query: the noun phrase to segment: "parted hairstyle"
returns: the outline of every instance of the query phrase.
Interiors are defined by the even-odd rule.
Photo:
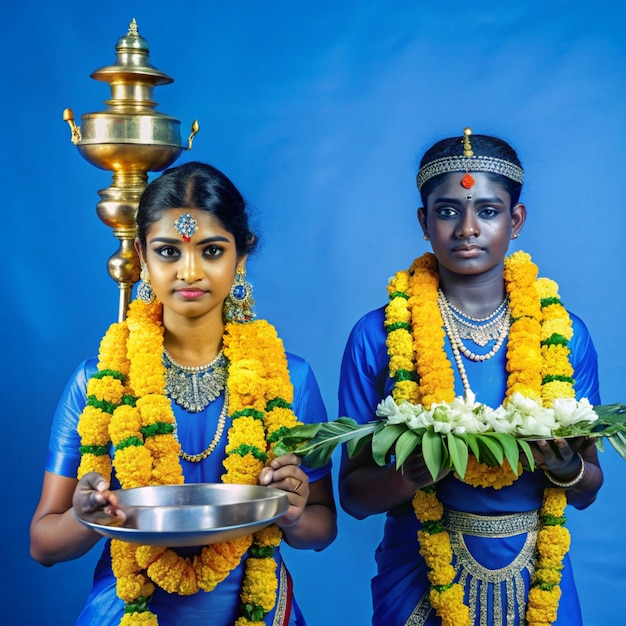
[[[145,249],[148,230],[152,224],[158,221],[166,210],[176,208],[205,210],[218,218],[225,230],[234,236],[238,257],[251,252],[257,247],[258,238],[250,229],[246,202],[241,194],[229,178],[216,168],[208,164],[195,161],[167,169],[147,186],[140,199],[136,219],[138,231],[138,237],[141,247]]]

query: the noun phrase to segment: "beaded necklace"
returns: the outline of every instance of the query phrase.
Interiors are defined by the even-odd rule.
[[[517,392],[550,407],[555,399],[575,397],[568,344],[572,336],[571,321],[558,296],[558,285],[553,281],[537,277],[537,268],[528,254],[519,251],[504,260],[505,287],[509,299],[511,321],[508,334],[506,399]],[[388,287],[389,299],[385,320],[390,375],[394,380],[393,396],[397,403],[404,400],[430,408],[433,402],[451,402],[454,398],[454,374],[444,349],[445,329],[438,303],[439,280],[436,257],[430,252],[415,260],[410,269],[399,272],[390,280]],[[456,582],[449,535],[440,524],[443,510],[434,485],[417,491],[413,499],[414,512],[423,526],[418,533],[420,551],[429,569],[430,603],[442,620],[443,626],[465,626],[470,624],[469,608],[464,604],[464,588]],[[540,514],[542,525],[537,542],[537,568],[529,589],[526,617],[529,626],[550,624],[556,620],[560,591],[559,584],[563,558],[569,548],[569,533],[564,526],[566,498],[563,490],[546,488]],[[510,467],[491,468],[470,456],[464,481],[478,487],[488,485],[497,489],[511,484],[517,477]]]
[[[175,420],[170,401],[165,394],[165,369],[162,361],[163,337],[160,302],[149,304],[136,300],[131,303],[126,321],[111,325],[100,345],[98,371],[87,383],[87,404],[79,419],[78,432],[81,438],[79,478],[89,471],[97,471],[110,480],[113,465],[122,488],[150,485],[180,484],[184,481],[179,458],[181,450],[175,435]],[[243,626],[260,623],[275,605],[278,584],[274,552],[283,537],[280,529],[272,525],[255,534],[206,546],[192,559],[161,546],[139,546],[117,540],[111,542],[112,567],[117,580],[116,593],[126,604],[121,626],[158,625],[157,616],[150,611],[148,603],[157,585],[169,593],[189,595],[200,591],[211,591],[230,574],[249,550],[241,593],[241,614],[235,626]],[[226,451],[224,483],[257,485],[259,472],[272,458],[272,446],[280,431],[299,424],[291,408],[293,395],[284,348],[273,327],[263,319],[245,324],[226,324],[223,349],[228,363],[227,392],[229,396],[228,409],[231,421]],[[108,451],[113,445],[113,462]]]
[[[465,390],[469,391],[469,386],[463,365],[460,358],[460,354],[473,361],[478,362],[486,361],[494,356],[502,346],[509,330],[510,324],[509,308],[505,299],[504,306],[499,307],[495,316],[491,316],[490,320],[483,324],[476,326],[467,334],[467,338],[471,338],[480,345],[486,345],[489,340],[496,339],[494,346],[485,354],[476,354],[472,352],[463,344],[457,323],[450,304],[441,289],[438,289],[438,303],[445,329],[451,344],[456,364],[463,381]]]

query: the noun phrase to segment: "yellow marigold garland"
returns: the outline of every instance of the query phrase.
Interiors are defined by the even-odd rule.
[[[179,459],[180,447],[173,434],[175,420],[170,400],[165,396],[165,372],[162,363],[163,339],[160,303],[131,302],[126,321],[111,325],[100,345],[97,374],[88,381],[88,403],[79,419],[78,430],[81,440],[81,461],[78,478],[90,471],[97,471],[111,480],[111,448],[114,448],[113,465],[122,488],[150,485],[181,484],[184,480]],[[242,616],[237,621],[237,626],[262,623],[265,615],[273,609],[278,585],[274,553],[283,536],[277,527],[271,526],[255,534],[203,547],[198,556],[183,558],[169,548],[136,545],[116,540],[111,541],[112,568],[117,580],[117,594],[126,604],[121,626],[158,625],[158,618],[147,607],[156,585],[171,593],[190,595],[202,590],[211,591],[239,564],[244,554],[249,551],[242,588]],[[285,430],[299,423],[291,408],[293,394],[283,345],[274,328],[263,319],[245,325],[227,324],[224,340],[224,351],[229,364],[229,411],[232,422],[229,432],[223,483],[257,484],[259,472],[272,457],[273,442]]]
[[[504,266],[505,287],[509,297],[511,321],[507,353],[507,399],[516,391],[549,407],[556,398],[570,398],[575,396],[568,343],[572,336],[572,322],[558,295],[558,285],[549,279],[537,278],[537,268],[528,254],[520,251],[506,258]],[[388,284],[389,303],[386,309],[387,348],[390,359],[390,375],[394,380],[393,398],[398,402],[404,400],[429,407],[434,402],[451,402],[454,398],[454,374],[444,349],[444,326],[437,304],[438,275],[436,256],[428,253],[415,260],[409,271],[399,271]],[[414,511],[423,528],[418,533],[420,551],[429,569],[430,602],[442,621],[442,626],[465,626],[470,624],[469,609],[464,603],[464,589],[454,581],[456,572],[452,564],[452,551],[448,534],[441,525],[443,508],[436,495],[436,486],[430,486],[416,492],[413,499]],[[537,542],[537,567],[529,592],[526,619],[530,626],[547,626],[555,621],[560,597],[559,585],[563,559],[569,548],[569,533],[564,525],[566,498],[564,490],[546,488],[540,514],[542,525]],[[516,476],[506,462],[497,469],[478,462],[470,453],[464,481],[478,487],[502,488],[515,482]]]

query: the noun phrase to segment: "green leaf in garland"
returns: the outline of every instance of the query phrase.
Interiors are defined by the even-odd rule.
[[[372,453],[374,461],[379,465],[383,466],[387,463],[389,451],[397,439],[406,429],[406,425],[396,424],[387,425],[383,428],[374,432],[372,439]]]
[[[401,467],[409,456],[420,443],[422,438],[420,434],[414,430],[408,429],[397,439],[395,446],[396,464],[397,467]]]
[[[464,478],[468,460],[468,447],[465,441],[461,437],[457,437],[454,433],[450,432],[446,436],[448,450],[452,464],[456,472],[462,479]]]
[[[433,479],[436,480],[442,470],[446,456],[443,442],[439,434],[428,428],[424,433],[422,437],[422,452],[425,463]]]

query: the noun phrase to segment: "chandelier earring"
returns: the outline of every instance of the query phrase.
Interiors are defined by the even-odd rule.
[[[252,285],[246,279],[246,273],[245,266],[240,265],[237,268],[234,282],[228,295],[224,302],[223,314],[225,321],[229,322],[240,323],[250,322],[255,316],[252,309],[254,302],[252,295]]]
[[[139,299],[148,304],[152,303],[155,299],[155,296],[151,286],[149,272],[146,264],[142,262],[141,267],[140,281],[138,285],[136,294]]]

